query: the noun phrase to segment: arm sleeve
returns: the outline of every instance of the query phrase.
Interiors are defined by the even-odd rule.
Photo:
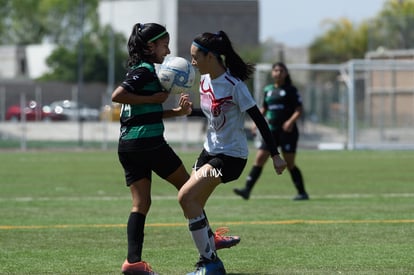
[[[271,132],[267,123],[265,119],[256,105],[247,110],[247,112],[252,119],[255,123],[268,147],[271,155],[272,157],[279,154],[277,147],[275,143]]]

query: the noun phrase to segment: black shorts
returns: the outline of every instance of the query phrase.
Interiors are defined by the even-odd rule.
[[[168,144],[164,144],[156,149],[146,151],[128,152],[118,152],[119,160],[124,169],[127,187],[129,186],[134,182],[146,178],[151,181],[152,177],[152,171],[153,171],[162,178],[165,179],[178,169],[182,164],[181,160]]]
[[[293,127],[295,128],[290,132],[286,132],[281,130],[279,131],[272,131],[272,134],[274,139],[277,146],[280,147],[282,152],[285,153],[296,153],[299,136],[299,133],[297,127]],[[260,145],[259,148],[260,149],[268,151],[268,148],[265,142],[262,140]]]
[[[238,158],[229,156],[223,154],[213,155],[209,155],[207,151],[203,150],[200,154],[196,162],[193,167],[198,172],[199,168],[208,163],[209,164],[216,169],[216,175],[221,177],[221,182],[226,183],[235,180],[239,178],[247,162],[247,159]]]

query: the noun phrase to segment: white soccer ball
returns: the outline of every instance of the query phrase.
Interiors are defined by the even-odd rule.
[[[157,75],[161,84],[166,91],[170,93],[178,94],[188,92],[194,84],[195,78],[195,71],[193,67],[189,61],[184,58],[180,57],[167,57],[162,64],[159,65],[157,69]]]

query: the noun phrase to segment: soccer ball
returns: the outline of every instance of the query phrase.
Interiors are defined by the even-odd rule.
[[[170,93],[178,94],[187,92],[193,85],[195,80],[195,71],[192,65],[185,58],[179,57],[167,57],[162,64],[159,65],[157,71],[157,75],[161,84],[166,91]]]

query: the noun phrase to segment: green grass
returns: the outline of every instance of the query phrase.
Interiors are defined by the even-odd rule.
[[[295,192],[288,173],[276,177],[269,162],[249,201],[245,201],[234,195],[232,189],[242,186],[254,157],[252,153],[247,167],[239,180],[219,187],[209,201],[206,210],[213,227],[229,226],[233,234],[241,235],[242,241],[238,246],[218,252],[230,274],[414,274],[414,151],[298,151],[297,162],[303,173],[311,201],[295,202],[291,200]],[[115,152],[91,151],[78,152],[56,151],[34,151],[30,152],[0,152],[0,274],[120,274],[120,267],[126,255],[126,224],[130,207],[130,192],[124,185],[122,170]],[[155,175],[153,185],[153,203],[147,220],[146,235],[143,257],[162,275],[186,274],[192,270],[198,256],[187,229],[186,222],[176,200],[176,190]],[[186,167],[190,168],[198,152],[178,152],[185,162]]]

